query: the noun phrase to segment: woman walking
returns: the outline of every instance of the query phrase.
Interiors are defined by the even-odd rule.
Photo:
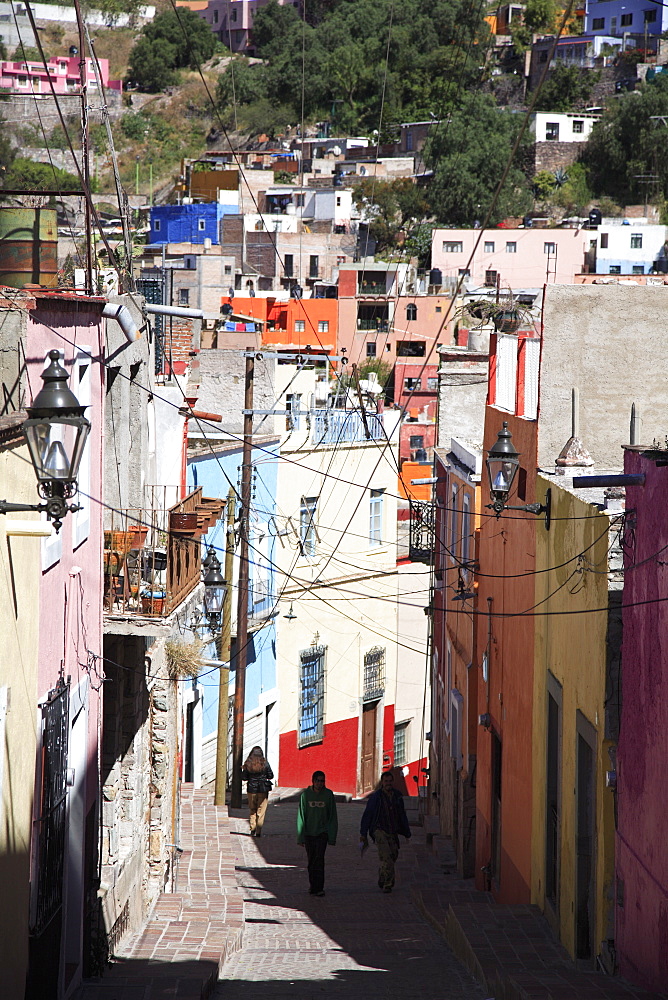
[[[258,746],[254,746],[243,765],[242,774],[242,780],[247,781],[247,794],[249,810],[250,836],[261,837],[269,794],[274,776],[271,768],[264,756],[262,749]]]

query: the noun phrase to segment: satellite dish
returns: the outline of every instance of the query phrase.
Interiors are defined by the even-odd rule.
[[[336,145],[332,147],[331,147],[330,151],[333,155],[338,156],[342,155],[342,150],[340,146]]]

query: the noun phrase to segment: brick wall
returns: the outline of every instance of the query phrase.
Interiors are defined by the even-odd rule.
[[[164,317],[164,370],[166,374],[173,372],[178,375],[183,375],[192,363],[195,350],[194,343],[194,323],[192,319],[176,317]]]

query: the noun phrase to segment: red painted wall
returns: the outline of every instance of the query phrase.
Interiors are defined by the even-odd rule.
[[[355,795],[357,790],[359,718],[326,724],[324,728],[324,737],[321,743],[311,745],[302,748],[298,747],[296,730],[280,734],[280,757],[278,785],[285,787],[305,787],[310,784],[313,772],[318,769],[325,771],[327,786],[334,791]]]
[[[668,648],[664,639],[668,633],[668,561],[664,553],[653,559],[668,543],[666,512],[668,501],[668,470],[635,452],[625,451],[625,471],[629,473],[645,472],[645,486],[626,488],[626,517],[635,512],[634,532],[626,535],[624,589],[623,593],[622,706],[617,762],[617,790],[618,822],[616,846],[617,903],[615,944],[622,976],[651,991],[664,991],[668,978],[668,839],[666,835],[666,763],[668,759]]]
[[[492,722],[490,731],[480,730],[478,740],[476,806],[476,883],[479,888],[488,888],[481,870],[493,857],[492,830],[492,731],[500,739],[502,746],[502,774],[500,870],[494,872],[491,888],[499,902],[530,902],[532,723],[534,620],[531,616],[491,619],[491,639],[489,634],[488,597],[492,614],[507,614],[525,611],[534,605],[534,576],[530,575],[535,565],[535,535],[538,519],[529,513],[509,512],[499,518],[483,518],[480,529],[477,634],[478,660],[488,648],[489,670],[488,683],[478,676],[478,714],[490,713]],[[517,496],[517,480],[509,502],[514,505],[534,501],[537,457],[537,424],[487,405],[484,438],[485,455],[494,443],[503,421],[507,421],[526,476],[525,497]],[[483,475],[482,505],[489,504],[489,485]]]

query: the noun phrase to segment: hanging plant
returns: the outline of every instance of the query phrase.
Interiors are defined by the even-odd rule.
[[[202,654],[204,647],[203,640],[196,638],[190,643],[175,639],[166,641],[165,648],[169,678],[174,680],[197,677],[201,671],[203,666]]]

